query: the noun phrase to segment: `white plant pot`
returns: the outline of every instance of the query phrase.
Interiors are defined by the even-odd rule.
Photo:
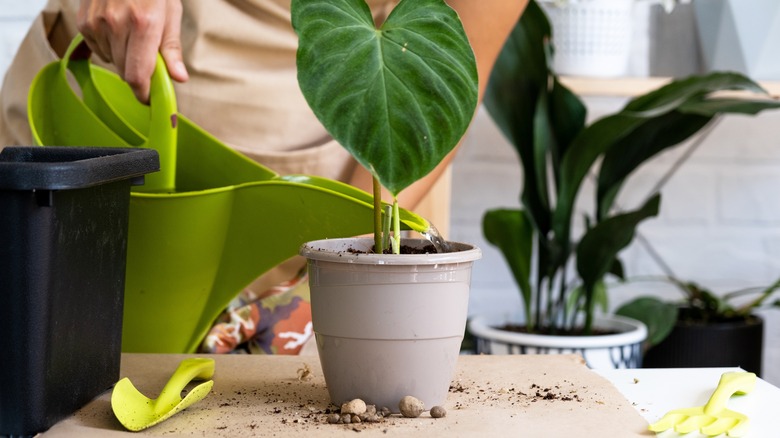
[[[562,5],[552,0],[543,0],[538,3],[547,15],[552,28],[552,34],[555,50],[553,65],[556,73],[564,75],[603,77],[615,77],[625,75],[628,69],[631,50],[633,0],[582,0]]]
[[[455,252],[412,255],[387,255],[367,253],[374,244],[371,238],[316,240],[303,246],[300,253],[308,259],[313,325],[320,359],[331,401],[337,405],[359,397],[368,403],[398,411],[398,403],[403,396],[411,395],[423,401],[427,408],[444,404],[455,368],[465,330],[472,263],[481,257],[481,250],[471,245],[450,242]],[[423,246],[427,241],[416,239],[404,239],[406,245]],[[357,254],[349,250],[367,251]]]
[[[469,320],[469,330],[477,339],[477,352],[487,354],[581,354],[590,368],[597,369],[636,368],[641,367],[641,343],[647,338],[647,328],[642,322],[629,318],[618,316],[595,318],[594,328],[616,331],[616,334],[587,336],[560,336],[520,333],[499,329],[507,324],[521,324],[520,318],[514,317],[480,315]]]

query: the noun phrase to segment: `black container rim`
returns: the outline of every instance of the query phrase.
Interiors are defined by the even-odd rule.
[[[85,188],[117,181],[136,178],[160,170],[159,156],[156,150],[144,148],[36,146],[7,146],[0,151],[0,190],[60,190]]]

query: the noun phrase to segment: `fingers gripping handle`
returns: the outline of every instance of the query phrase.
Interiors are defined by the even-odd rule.
[[[141,145],[131,141],[128,145],[156,149],[160,157],[161,171],[145,177],[145,184],[141,191],[170,192],[175,191],[177,143],[177,119],[178,111],[174,88],[162,56],[157,54],[156,67],[151,79],[148,132],[142,132],[141,137],[145,140]],[[100,117],[111,117],[111,111],[117,111],[118,106],[110,101],[128,97],[124,95],[118,95],[106,89],[102,90],[97,85],[88,64],[83,62],[70,62],[88,60],[91,53],[81,34],[76,34],[64,56],[60,68],[63,75],[66,69],[73,73],[86,95],[94,96],[102,104],[106,104],[106,111],[98,111]],[[129,137],[124,130],[117,135]],[[104,145],[108,146],[123,146],[121,145]]]

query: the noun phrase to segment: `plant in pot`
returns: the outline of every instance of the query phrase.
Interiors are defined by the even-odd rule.
[[[591,367],[635,367],[641,364],[641,346],[647,328],[637,321],[618,316],[596,319],[598,308],[606,309],[606,276],[624,277],[619,252],[632,242],[638,223],[658,213],[661,194],[654,194],[630,212],[615,211],[615,200],[628,176],[642,164],[660,152],[682,143],[720,113],[754,114],[764,109],[780,107],[780,102],[763,99],[743,99],[712,95],[719,90],[744,90],[765,94],[759,85],[739,74],[719,73],[677,80],[630,101],[622,110],[586,125],[586,108],[580,99],[562,84],[551,66],[553,48],[549,22],[542,9],[532,0],[514,29],[495,65],[485,97],[485,108],[518,153],[523,175],[522,208],[504,208],[487,211],[483,219],[483,232],[488,242],[500,249],[522,294],[523,312],[498,318],[478,314],[468,323],[479,352],[539,352],[556,351],[581,352]],[[596,182],[592,211],[582,213],[580,222],[574,222],[579,194],[590,175]]]
[[[780,297],[776,293],[780,286],[780,279],[765,288],[749,288],[718,294],[693,282],[684,282],[670,274],[666,279],[681,292],[681,300],[666,301],[654,296],[640,296],[617,308],[615,313],[643,321],[648,327],[643,366],[652,368],[705,367],[739,367],[760,375],[762,366],[764,321],[757,313],[761,309],[780,308]]]
[[[356,398],[397,411],[400,398],[411,394],[430,406],[444,403],[465,329],[471,266],[482,253],[472,245],[442,241],[436,243],[450,248],[437,251],[427,239],[401,239],[398,215],[397,194],[430,171],[455,147],[470,123],[477,104],[477,77],[475,57],[457,14],[442,0],[401,0],[378,29],[364,0],[314,1],[292,1],[292,24],[299,36],[298,79],[303,95],[323,125],[374,177],[374,238],[330,239],[305,243],[300,251],[309,261],[313,327],[324,375],[332,402],[338,404]],[[380,200],[383,186],[394,196],[391,209]],[[413,254],[401,254],[401,247],[412,249]]]

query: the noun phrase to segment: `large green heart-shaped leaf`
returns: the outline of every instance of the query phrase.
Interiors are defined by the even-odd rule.
[[[292,23],[299,37],[299,47],[297,55],[298,81],[304,96],[315,114],[331,135],[343,146],[392,193],[396,194],[431,171],[453,149],[465,132],[473,116],[477,102],[477,74],[475,58],[458,16],[443,0],[401,0],[378,30],[365,0],[334,0],[328,1],[292,0]]]

